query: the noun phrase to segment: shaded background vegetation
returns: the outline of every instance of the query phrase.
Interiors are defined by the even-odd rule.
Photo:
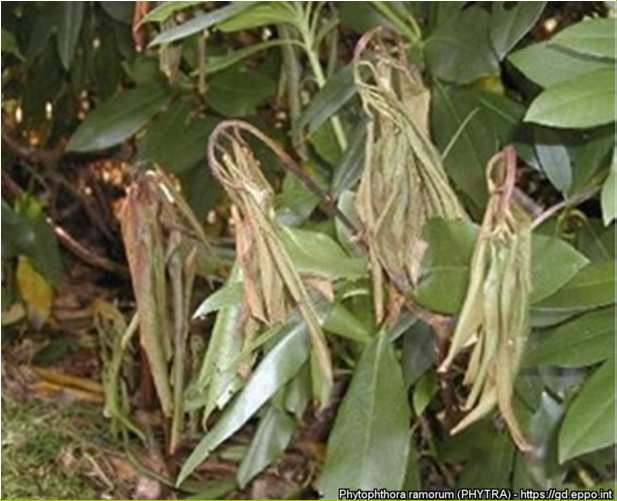
[[[356,481],[337,474],[336,459],[326,458],[328,437],[336,418],[341,433],[365,434],[383,445],[388,432],[370,427],[370,415],[359,424],[351,416],[368,407],[385,421],[403,405],[411,418],[403,421],[411,442],[397,462],[405,466],[395,488],[436,488],[469,486],[598,488],[614,485],[614,260],[615,254],[614,11],[604,2],[536,2],[532,3],[416,2],[231,3],[215,2],[14,2],[2,5],[2,234],[3,487],[5,497],[129,495],[135,487],[141,496],[187,495],[260,497],[315,496],[324,470],[331,485],[354,486]],[[516,388],[517,411],[538,452],[530,457],[517,451],[498,416],[485,419],[455,437],[448,436],[452,408],[462,399],[461,369],[446,377],[435,372],[443,351],[431,325],[405,316],[392,332],[393,348],[373,344],[377,330],[367,276],[358,280],[352,259],[361,255],[329,214],[327,204],[282,168],[274,153],[256,139],[248,141],[276,193],[274,205],[280,224],[301,230],[296,234],[321,273],[334,273],[336,317],[326,327],[337,376],[332,405],[320,413],[311,406],[308,366],[288,368],[275,360],[265,368],[281,378],[272,395],[242,423],[241,430],[201,464],[188,486],[175,490],[175,476],[204,434],[199,418],[189,418],[180,450],[168,456],[155,398],[142,400],[148,369],[136,346],[122,361],[133,416],[152,430],[143,442],[115,421],[112,430],[99,413],[109,398],[105,338],[96,320],[120,321],[99,305],[112,303],[127,327],[136,308],[119,220],[128,185],[155,164],[176,183],[213,245],[199,262],[190,313],[216,291],[228,291],[200,307],[205,316],[192,321],[187,380],[197,374],[217,321],[241,302],[238,281],[230,273],[235,257],[229,200],[207,166],[206,143],[222,119],[242,118],[281,144],[300,163],[303,172],[331,196],[346,215],[363,168],[367,120],[355,86],[351,62],[358,37],[377,26],[385,26],[403,40],[410,63],[420,69],[431,96],[430,131],[452,185],[473,221],[480,222],[487,203],[485,165],[493,153],[512,143],[518,154],[517,186],[528,210],[547,219],[536,230],[533,259],[532,334]],[[476,228],[438,220],[425,227],[427,250],[414,300],[430,314],[457,315],[464,299]],[[346,391],[351,377],[360,379],[384,360],[395,367],[380,380],[386,389],[401,382],[404,404],[388,394]],[[363,459],[344,441],[339,460],[348,473],[367,467],[379,475],[389,451],[377,447]],[[268,361],[280,336],[255,348],[252,363]],[[234,407],[218,401],[210,426],[233,414]],[[61,402],[60,408],[20,402],[34,398]],[[229,392],[251,401],[243,381]],[[292,318],[285,331],[300,338]],[[238,357],[223,348],[214,357]],[[40,426],[50,433],[32,438]],[[342,399],[348,413],[336,413]],[[73,480],[75,470],[88,480]]]

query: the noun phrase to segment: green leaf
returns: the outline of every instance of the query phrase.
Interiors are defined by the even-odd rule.
[[[195,16],[188,21],[182,24],[169,29],[162,32],[150,42],[149,47],[168,43],[185,38],[205,30],[247,9],[252,6],[252,2],[236,2],[206,13],[200,14]]]
[[[501,432],[486,418],[473,425],[454,436],[450,436],[438,446],[438,454],[441,460],[452,463],[465,462],[465,466],[457,480],[456,488],[491,488],[508,486],[513,464],[514,452],[514,446],[507,432]]]
[[[499,64],[489,40],[490,15],[483,9],[476,7],[471,7],[461,12],[459,16],[453,17],[447,22],[436,29],[426,41],[425,52],[429,69],[433,75],[446,81],[461,84],[466,84],[485,76],[499,74]]]
[[[349,144],[336,168],[332,182],[331,192],[334,199],[338,199],[347,190],[353,189],[354,185],[358,182],[361,176],[364,165],[366,136],[367,132],[366,127],[366,123],[362,120],[353,131],[350,138]]]
[[[572,172],[569,155],[561,137],[552,130],[538,127],[535,131],[535,152],[546,175],[553,186],[562,192],[567,192],[572,182]]]
[[[390,29],[395,29],[392,23],[379,13],[367,2],[359,2],[344,1],[332,3],[338,9],[341,21],[341,26],[351,29],[357,33],[362,34],[378,26],[384,26]]]
[[[428,220],[424,225],[423,236],[428,246],[422,262],[421,274],[418,286],[414,293],[416,301],[421,305],[431,310],[447,313],[455,313],[459,310],[465,296],[468,282],[469,268],[474,246],[478,233],[478,226],[468,221],[451,221],[440,218]],[[451,252],[455,248],[458,252]]]
[[[587,128],[609,123],[615,121],[615,72],[613,67],[599,70],[580,76],[575,79],[561,82],[550,87],[539,95],[531,104],[525,117],[525,121],[538,123],[549,126],[565,128]]]
[[[597,184],[598,179],[597,175],[611,164],[611,159],[615,144],[615,128],[614,124],[610,124],[594,129],[588,130],[566,131],[572,133],[578,137],[576,139],[567,141],[570,154],[573,165],[573,179],[569,194],[575,194]]]
[[[564,286],[555,293],[538,303],[532,306],[532,312],[557,315],[562,314],[572,315],[587,310],[613,304],[615,303],[615,262],[611,261],[590,263],[584,267]]]
[[[458,312],[462,304],[467,288],[470,262],[478,232],[478,226],[470,222],[452,221],[436,218],[425,222],[423,235],[428,247],[423,259],[420,280],[414,294],[419,304],[434,311],[453,314]],[[586,258],[563,240],[534,233],[532,240],[532,287],[531,302],[536,303],[551,295],[575,276],[588,262]],[[451,252],[455,248],[457,253]]]
[[[502,1],[494,4],[491,16],[490,33],[491,42],[494,49],[500,60],[511,50],[534,25],[539,18],[545,6],[546,2],[518,2],[515,6],[507,9]]]
[[[415,385],[413,393],[413,408],[416,416],[421,416],[424,412],[439,388],[439,381],[434,371],[430,371],[425,373]]]
[[[614,225],[604,226],[601,220],[593,218],[589,218],[576,234],[576,247],[591,261],[605,261],[617,257],[615,245],[617,227]]]
[[[610,67],[605,61],[583,56],[553,45],[548,42],[542,42],[524,48],[509,55],[507,60],[528,78],[542,87],[549,87],[558,83],[574,79],[600,69],[606,69]]]
[[[323,328],[328,331],[351,340],[362,343],[370,342],[371,336],[371,330],[345,307],[339,303],[334,303],[330,308],[324,319]]]
[[[409,428],[410,412],[401,370],[386,332],[382,331],[364,350],[346,395],[341,405],[328,441],[327,456],[318,485],[321,492],[326,499],[338,498],[338,488],[362,489],[383,488],[400,489],[405,476],[409,444]]]
[[[531,271],[532,279],[531,304],[537,303],[554,293],[571,279],[589,262],[586,257],[569,244],[560,238],[547,236],[535,233],[532,238],[532,266]]]
[[[309,134],[314,132],[342,107],[356,94],[357,90],[353,80],[353,70],[352,65],[347,65],[340,69],[333,76],[328,79],[326,83],[312,99],[309,105],[302,113],[294,125],[294,129],[301,129],[308,125],[308,130]]]
[[[406,386],[412,385],[432,366],[436,363],[436,342],[435,335],[431,328],[426,324],[422,322],[415,322],[404,335],[403,340],[402,366]]]
[[[239,62],[256,53],[276,46],[280,46],[289,43],[284,40],[271,40],[255,44],[220,55],[213,55],[208,57],[206,65],[206,74],[209,75],[223,70]]]
[[[125,91],[103,103],[90,113],[73,134],[67,146],[68,151],[82,152],[100,150],[116,145],[129,138],[146,124],[164,105],[168,99],[168,92],[166,88],[158,84],[149,84],[131,90]]]
[[[281,238],[295,265],[300,273],[333,280],[340,278],[355,279],[366,275],[366,259],[348,257],[338,243],[324,233],[296,228],[288,227],[282,227]]]
[[[486,163],[499,148],[501,144],[513,141],[516,128],[521,121],[524,111],[521,105],[505,97],[486,92],[461,90],[454,87],[449,88],[437,83],[434,87],[434,92],[431,110],[431,126],[437,147],[442,153],[448,145],[449,150],[444,160],[444,165],[449,176],[463,193],[467,195],[478,209],[484,207],[487,197],[485,174]],[[472,113],[475,113],[466,124],[464,123]]]
[[[55,235],[41,212],[39,206],[36,212],[25,213],[21,211],[14,211],[2,199],[2,232],[3,236],[2,243],[2,259],[10,259],[21,254],[28,257],[38,272],[42,274],[52,285],[56,285],[59,281],[62,269],[62,263],[59,248]]]
[[[615,38],[616,25],[614,18],[596,18],[594,19],[587,19],[566,28],[552,38],[551,43],[578,53],[603,58],[616,59]]]
[[[191,168],[200,161],[205,162],[205,146],[207,139],[219,120],[211,116],[193,118],[189,104],[184,102],[177,102],[158,117],[148,128],[143,138],[139,143],[137,159],[144,162],[155,162],[170,172],[179,173]]]
[[[232,307],[242,302],[243,294],[243,288],[242,283],[238,280],[228,281],[224,286],[218,289],[207,297],[199,306],[194,313],[193,318],[198,318],[227,307]]]
[[[571,404],[568,409],[559,433],[559,460],[562,464],[569,459],[615,444],[615,403],[616,398],[615,385],[615,359],[608,360],[588,378],[580,392]]]
[[[342,152],[334,134],[334,130],[330,121],[321,125],[318,129],[308,136],[308,140],[315,150],[317,154],[332,166],[337,165],[341,160],[342,156]]]
[[[164,21],[177,11],[186,9],[204,3],[201,1],[169,1],[163,2],[158,5],[141,19],[141,23],[158,22],[160,23]]]
[[[307,220],[310,215],[320,202],[319,197],[309,190],[296,175],[288,172],[285,177],[283,184],[282,191],[275,196],[275,208],[277,216],[277,220],[282,224],[288,226],[298,226]]]
[[[212,451],[242,427],[261,407],[266,402],[297,373],[309,356],[308,333],[305,323],[301,321],[297,321],[283,329],[279,341],[265,357],[253,373],[243,390],[227,409],[223,415],[216,424],[202,439],[183,465],[177,479],[177,485],[181,484],[209,455]]]
[[[276,84],[268,77],[258,72],[245,70],[234,67],[222,72],[218,73],[210,80],[206,96],[206,100],[209,106],[222,115],[228,117],[243,117],[255,113],[257,107],[274,94],[276,90]]]
[[[609,175],[604,183],[601,194],[601,198],[602,216],[604,224],[607,226],[617,217],[617,203],[616,199],[617,187],[617,150],[614,150],[612,163],[610,168]]]
[[[563,404],[552,396],[546,391],[542,391],[540,400],[534,413],[530,416],[526,434],[537,449],[545,451],[541,456],[532,457],[519,451],[516,455],[512,485],[512,489],[547,489],[559,483],[563,475],[562,470],[559,466],[557,456],[557,431],[563,415]]]
[[[247,451],[238,469],[237,476],[238,485],[243,488],[259,473],[278,459],[286,448],[296,427],[296,422],[284,411],[272,404],[261,420]]]
[[[208,312],[218,307],[219,311],[214,324],[206,353],[192,392],[187,392],[189,397],[186,407],[193,409],[205,404],[204,421],[216,407],[222,408],[238,389],[240,383],[237,368],[243,347],[241,332],[243,317],[243,304],[241,300],[235,301],[230,301],[227,293],[241,287],[241,274],[237,266],[233,267],[224,287],[208,298],[198,310]]]
[[[225,22],[221,22],[217,27],[224,32],[230,32],[254,28],[273,24],[284,23],[295,24],[296,18],[290,7],[283,2],[254,2],[250,9],[243,9],[244,11],[227,19]]]
[[[70,69],[79,37],[83,19],[84,2],[60,2],[60,12],[58,24],[57,38],[58,52],[62,63],[65,69]]]
[[[547,331],[537,331],[532,334],[524,363],[528,367],[539,365],[552,365],[560,367],[581,367],[591,365],[615,356],[615,339],[614,328],[615,308],[606,308],[585,314]]]
[[[22,60],[25,60],[19,49],[15,36],[9,31],[2,28],[1,33],[1,51],[5,53],[9,53],[13,55]]]

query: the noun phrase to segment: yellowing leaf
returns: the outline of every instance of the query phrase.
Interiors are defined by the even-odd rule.
[[[32,265],[29,259],[25,256],[19,256],[17,268],[17,284],[20,295],[26,307],[28,318],[34,327],[39,330],[45,322],[49,316],[51,309],[53,297],[53,291],[51,287],[45,279]]]

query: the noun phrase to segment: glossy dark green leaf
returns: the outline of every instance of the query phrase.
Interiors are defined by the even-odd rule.
[[[243,9],[243,12],[231,16],[217,26],[221,31],[230,32],[254,28],[267,25],[282,23],[288,23],[293,24],[295,21],[295,15],[285,3],[272,1],[268,2],[251,2],[254,4],[248,9]]]
[[[610,123],[615,121],[615,68],[608,68],[599,70],[579,76],[575,79],[561,82],[548,88],[537,97],[531,104],[525,117],[526,122],[534,122],[553,127],[568,128],[588,128]]]
[[[409,448],[409,427],[410,413],[402,374],[386,332],[382,332],[365,348],[346,395],[341,405],[328,441],[327,457],[318,483],[320,492],[327,498],[337,498],[338,488],[381,488],[400,489],[404,480]]]
[[[188,1],[168,1],[159,3],[158,5],[144,16],[141,21],[142,23],[155,22],[162,22],[169,18],[171,15],[180,10],[184,10],[203,3],[200,1],[190,0]]]
[[[237,476],[238,485],[243,488],[259,473],[278,459],[286,448],[296,427],[296,422],[284,411],[272,404],[261,420],[247,451],[238,469]]]
[[[359,180],[361,176],[364,165],[366,133],[366,124],[362,120],[353,131],[350,138],[349,144],[342,157],[335,171],[332,183],[331,191],[333,198],[338,199],[344,191],[352,189]]]
[[[59,16],[57,37],[58,51],[61,61],[65,69],[70,69],[79,37],[83,19],[84,2],[66,2],[59,2],[60,16]]]
[[[252,55],[270,48],[283,45],[288,42],[281,40],[270,40],[264,42],[255,44],[235,50],[225,54],[208,56],[206,67],[206,75],[212,74],[223,70],[251,56]]]
[[[552,365],[562,367],[579,367],[588,366],[615,356],[615,337],[614,328],[615,308],[606,308],[585,314],[547,331],[536,331],[530,338],[530,343],[524,362],[526,366],[545,365]]]
[[[320,157],[332,166],[336,165],[341,161],[342,155],[341,149],[336,139],[332,125],[330,121],[328,121],[320,126],[320,127],[308,136],[308,141]]]
[[[577,131],[581,136],[568,145],[573,165],[573,180],[570,190],[570,194],[578,193],[597,184],[599,180],[599,175],[603,169],[607,171],[610,166],[615,144],[614,136],[615,132],[615,123],[590,130],[583,130]]]
[[[498,60],[490,44],[489,36],[490,16],[485,10],[477,7],[470,7],[437,28],[426,41],[425,52],[429,69],[433,75],[443,80],[460,84],[466,84],[485,76],[499,74],[499,67]]]
[[[414,292],[416,300],[425,307],[432,310],[450,314],[457,313],[462,304],[468,283],[469,266],[478,231],[478,226],[470,222],[450,221],[437,218],[424,223],[424,237],[428,247],[423,259],[420,280],[418,286]],[[563,240],[556,238],[537,234],[532,237],[532,287],[531,300],[533,304],[539,302],[556,291],[574,277],[588,262],[586,258]],[[456,253],[451,252],[453,248],[457,249]]]
[[[243,287],[240,281],[233,280],[235,281],[229,281],[222,287],[218,289],[207,297],[198,307],[193,315],[193,318],[198,318],[226,307],[231,307],[241,303],[243,296]]]
[[[535,411],[531,416],[527,425],[527,436],[541,454],[524,454],[517,450],[514,469],[512,489],[547,489],[560,484],[564,474],[563,468],[559,466],[557,456],[557,433],[564,410],[564,405],[546,391],[542,391],[540,401]]]
[[[348,256],[336,241],[324,233],[314,231],[288,227],[282,229],[281,237],[284,244],[299,272],[303,274],[329,279],[345,278],[350,279],[358,278],[366,275],[366,260]]]
[[[279,342],[265,357],[254,371],[246,385],[238,396],[227,409],[211,430],[207,432],[198,445],[184,463],[178,476],[177,482],[178,486],[209,456],[211,452],[243,426],[261,407],[267,401],[296,374],[308,357],[309,353],[308,331],[304,322],[298,321],[284,329]]]
[[[367,2],[343,1],[333,3],[339,12],[342,27],[351,29],[357,33],[362,34],[378,26],[386,26],[394,30],[394,26],[385,17],[380,14]]]
[[[478,232],[478,227],[471,222],[449,221],[439,218],[435,218],[425,223],[423,236],[428,245],[422,263],[422,269],[419,283],[414,293],[416,301],[423,306],[431,310],[447,313],[456,313],[462,304],[466,291],[468,280],[469,266]],[[451,252],[455,248],[458,252]]]
[[[243,317],[243,302],[231,295],[241,287],[241,275],[238,267],[234,266],[224,286],[208,298],[200,307],[196,313],[206,314],[214,310],[218,310],[206,352],[195,383],[187,395],[186,408],[194,409],[201,406],[205,406],[205,420],[216,407],[223,408],[239,387],[241,382],[237,373],[239,358],[243,348],[243,343],[241,332]]]
[[[339,303],[334,303],[329,309],[324,319],[323,328],[328,331],[351,340],[362,343],[370,341],[372,333],[370,329],[344,306]]]
[[[155,37],[149,45],[151,47],[162,44],[168,43],[185,38],[205,30],[251,7],[251,2],[236,2],[206,13],[199,14],[184,23],[164,31]]]
[[[615,245],[617,227],[611,224],[606,228],[600,219],[589,218],[586,222],[578,231],[576,237],[576,246],[591,262],[606,261],[617,257]]]
[[[296,376],[292,379],[288,385],[285,397],[285,409],[294,415],[298,421],[301,421],[308,404],[311,400],[312,394],[310,368],[310,364],[307,362],[300,370]]]
[[[249,71],[234,67],[214,75],[209,82],[206,100],[209,106],[222,115],[228,117],[243,117],[253,114],[260,105],[276,92],[276,84],[268,76],[254,71]]]
[[[434,371],[427,372],[419,379],[414,387],[412,400],[413,404],[413,408],[416,416],[421,416],[424,412],[439,389],[439,381]]]
[[[415,322],[404,335],[403,340],[402,365],[405,382],[407,387],[415,383],[430,367],[436,363],[436,342],[435,335],[431,328],[426,324],[422,322]]]
[[[567,192],[572,182],[572,170],[569,155],[561,137],[552,130],[544,128],[537,128],[535,131],[535,151],[543,170],[553,186],[562,192]]]
[[[211,116],[193,118],[189,104],[184,102],[178,102],[172,106],[158,117],[148,128],[143,138],[139,143],[137,159],[144,162],[154,162],[163,167],[169,172],[180,173],[192,167],[200,161],[204,164],[203,170],[205,174],[205,154],[207,139],[219,120]]]
[[[551,43],[575,52],[601,58],[607,58],[616,59],[616,53],[615,45],[616,37],[616,22],[614,18],[596,18],[592,19],[586,19],[578,23],[568,27],[558,33],[551,39]]]
[[[536,303],[551,295],[576,275],[589,262],[583,255],[562,239],[538,234],[534,234],[532,238],[532,280],[531,303]]]
[[[543,87],[548,87],[564,81],[573,80],[578,77],[600,69],[604,69],[610,66],[605,61],[580,55],[551,44],[550,42],[541,42],[524,48],[509,55],[507,60],[512,64],[529,79]]]
[[[444,461],[455,463],[464,463],[464,467],[456,482],[456,488],[508,488],[510,484],[510,477],[512,469],[514,456],[514,446],[507,432],[502,431],[493,425],[490,419],[485,419],[473,425],[456,435],[447,437],[444,441],[438,444],[438,455]]]
[[[351,99],[357,92],[353,79],[353,70],[351,65],[347,65],[336,72],[333,76],[328,79],[326,83],[312,99],[309,105],[302,113],[294,127],[297,129],[302,129],[307,126],[309,133],[314,132]]]
[[[442,153],[447,146],[452,145],[444,161],[444,165],[449,176],[458,188],[470,198],[478,208],[484,207],[487,197],[485,174],[486,163],[498,148],[498,142],[496,131],[477,113],[461,128],[468,116],[480,107],[477,101],[455,89],[435,84],[431,110],[431,126],[437,147]],[[460,129],[461,131],[454,143],[450,143]]]
[[[131,90],[125,91],[100,105],[93,111],[89,113],[84,121],[73,134],[67,146],[68,151],[84,152],[103,149],[116,145],[129,138],[145,125],[164,105],[168,99],[168,92],[166,88],[158,84],[148,84]]]
[[[572,279],[555,293],[536,304],[532,306],[532,312],[536,313],[558,315],[572,315],[587,310],[613,304],[615,303],[615,262],[611,261],[591,263],[582,268]]]
[[[608,360],[589,377],[580,392],[568,408],[559,433],[559,459],[560,463],[589,452],[609,446],[615,443],[615,424],[616,420],[615,407],[616,400],[615,381],[615,359]]]
[[[275,208],[277,215],[277,220],[282,224],[288,226],[298,226],[305,222],[312,212],[318,206],[320,199],[304,185],[302,181],[295,175],[291,173],[287,173],[283,182],[282,191],[275,196]]]
[[[30,216],[14,211],[2,200],[2,259],[9,259],[21,254],[27,256],[35,267],[52,285],[56,285],[59,281],[62,269],[62,263],[57,240],[52,230],[42,214],[34,214]]]
[[[514,7],[506,8],[504,2],[496,2],[493,6],[491,17],[490,32],[490,36],[493,47],[500,60],[504,57],[516,44],[535,24],[544,9],[546,2],[518,2]]]
[[[608,176],[604,183],[601,194],[602,217],[605,225],[609,225],[617,216],[617,200],[616,202],[617,194],[617,150],[615,150],[613,154],[613,158]]]

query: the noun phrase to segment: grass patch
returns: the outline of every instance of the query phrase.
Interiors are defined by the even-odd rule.
[[[92,474],[97,456],[105,446],[109,447],[107,427],[98,409],[76,404],[62,406],[36,400],[23,402],[2,396],[2,440],[1,449],[2,471],[2,495],[3,499],[18,498],[52,498],[89,499],[98,498],[100,493],[106,489],[103,481]]]

